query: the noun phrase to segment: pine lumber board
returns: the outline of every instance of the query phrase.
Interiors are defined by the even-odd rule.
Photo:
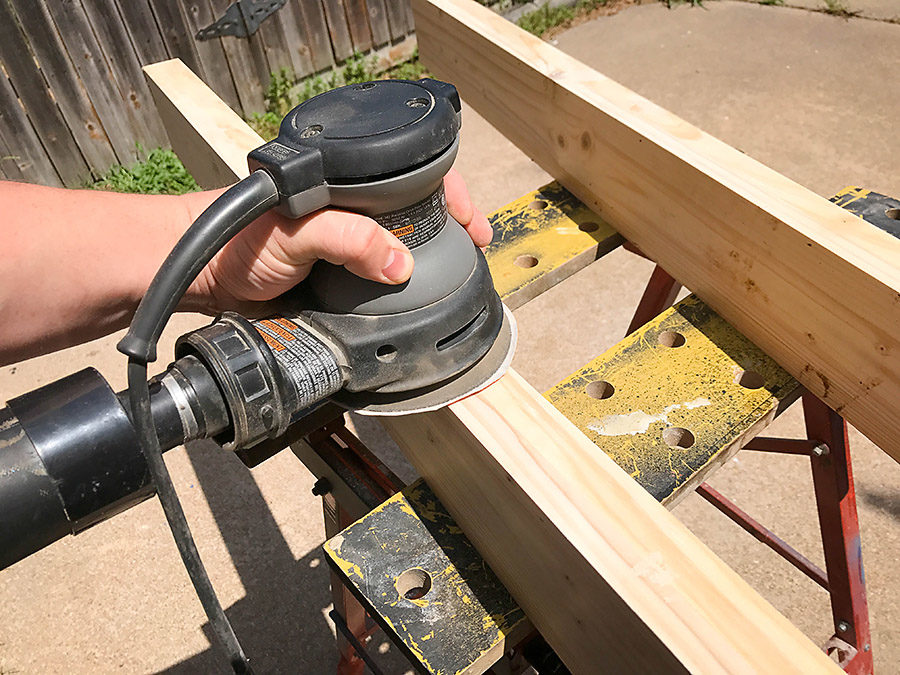
[[[385,419],[384,425],[518,603],[572,672],[695,672],[699,673],[840,672],[832,661],[749,586],[516,373],[511,372],[480,394],[433,413]]]
[[[507,588],[573,672],[651,672],[808,673],[841,672],[827,656],[747,584],[516,373],[510,372],[487,390],[442,410],[422,415],[385,419],[383,423]],[[240,179],[248,174],[244,155],[259,143],[240,118],[223,116],[227,106],[181,63],[169,61],[144,68],[176,153],[190,161],[217,167],[197,180]]]
[[[809,389],[895,459],[900,461],[900,298],[900,241],[745,155],[469,0],[413,0],[421,57],[436,76],[454,83],[469,104],[563,185],[743,333]]]
[[[209,189],[231,184],[248,174],[246,157],[249,150],[262,145],[264,141],[242,119],[177,58],[143,67],[154,100],[173,149],[199,184]]]

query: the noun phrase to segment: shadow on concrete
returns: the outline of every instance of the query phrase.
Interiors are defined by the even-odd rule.
[[[896,520],[900,521],[900,496],[895,493],[856,486],[858,500],[866,505],[879,510],[890,516]]]
[[[318,548],[299,560],[295,559],[252,475],[235,456],[223,456],[222,450],[209,441],[188,445],[189,458],[246,593],[244,597],[225,610],[245,651],[251,658],[256,672],[331,673],[337,661],[334,638],[324,614],[331,601],[328,569]],[[207,623],[204,631],[212,647],[162,671],[168,673],[225,672],[228,666]]]

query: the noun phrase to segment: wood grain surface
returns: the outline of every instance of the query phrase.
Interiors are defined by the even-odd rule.
[[[773,358],[803,384],[888,453],[900,461],[900,283],[900,241],[702,131],[473,2],[466,0],[413,0],[421,55],[436,75],[457,85],[464,99],[555,178]]]

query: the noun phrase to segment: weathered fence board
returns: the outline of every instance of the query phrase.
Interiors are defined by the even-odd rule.
[[[12,86],[28,113],[28,117],[56,170],[58,179],[67,185],[79,185],[91,178],[90,170],[61,113],[50,93],[34,60],[30,56],[27,42],[17,27],[14,18],[5,2],[0,2],[0,44],[4,50],[9,50],[16,57],[10,58],[5,51],[0,56],[0,60]],[[9,147],[10,154],[28,156],[26,147]],[[4,108],[8,113],[14,109],[4,104]],[[45,182],[52,183],[49,173]]]
[[[137,144],[148,150],[168,143],[140,69],[145,65],[178,56],[239,114],[246,117],[265,109],[264,93],[272,73],[285,68],[299,78],[332,68],[354,54],[382,48],[378,62],[411,33],[413,25],[407,14],[408,0],[290,0],[247,38],[227,36],[198,42],[194,35],[223,15],[233,0],[0,0],[0,178],[79,187],[105,172],[112,164],[130,164],[137,156]]]
[[[141,65],[166,60],[169,56],[160,30],[148,0],[103,0],[107,7],[107,11],[112,12],[113,5],[118,9],[118,13],[124,24]]]
[[[193,38],[196,32],[214,22],[218,16],[207,0],[198,0],[182,5],[182,12],[187,23],[189,33],[186,38],[195,45],[199,60],[203,67],[202,77],[226,103],[234,109],[240,110],[240,103],[235,84],[230,71],[221,38],[202,41],[198,41]]]
[[[315,70],[308,45],[309,39],[304,26],[299,18],[299,12],[292,3],[288,2],[276,13],[275,18],[284,35],[287,53],[292,67],[295,73],[309,73]]]
[[[313,63],[316,70],[321,70],[327,68],[333,64],[335,58],[331,46],[328,27],[323,8],[319,0],[294,0],[300,11],[301,18],[310,38],[310,46]]]
[[[48,176],[47,185],[62,186],[57,172],[21,106],[10,83],[4,74],[0,72],[0,170],[5,178],[29,182],[36,182]]]
[[[400,0],[385,0],[385,2],[392,39],[397,39],[406,33],[409,21],[407,13]]]
[[[353,45],[347,23],[342,0],[321,0],[324,7],[333,51],[338,60],[343,60],[349,58],[353,53]]]
[[[391,38],[385,5],[385,0],[367,0],[366,4],[369,16],[369,21],[372,33],[374,45],[377,47],[381,46],[389,42]]]
[[[90,167],[105,167],[117,162],[117,158],[101,122],[81,83],[76,71],[42,3],[36,2],[22,2],[16,9],[16,14],[26,34],[41,37],[36,40],[30,40],[29,44],[52,94],[82,154]],[[19,55],[4,55],[4,62],[9,62],[28,53],[27,49]],[[44,84],[34,80],[20,84],[24,87],[32,86],[39,87]],[[17,91],[21,91],[17,82]]]
[[[125,102],[133,111],[132,118],[134,125],[131,131],[135,141],[147,149],[153,148],[165,134],[162,124],[158,117],[147,112],[152,106],[152,100],[141,70],[141,62],[129,34],[127,25],[123,22],[115,0],[81,0],[97,38],[107,58],[107,64]],[[160,41],[159,47],[164,58],[165,52]]]
[[[355,50],[359,52],[364,52],[369,50],[372,46],[372,35],[367,16],[366,0],[344,0],[351,39]]]
[[[71,86],[81,88],[85,93],[87,102],[92,106],[120,163],[127,164],[136,160],[135,133],[139,128],[131,106],[123,105],[123,98],[117,87],[82,5],[74,2],[56,2],[52,1],[39,3],[44,5],[79,79]]]

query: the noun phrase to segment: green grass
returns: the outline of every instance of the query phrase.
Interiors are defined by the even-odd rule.
[[[173,151],[157,147],[149,153],[146,159],[128,168],[118,165],[111,167],[106,174],[89,186],[95,189],[129,193],[160,194],[183,194],[201,189]],[[142,152],[139,146],[138,153]]]

